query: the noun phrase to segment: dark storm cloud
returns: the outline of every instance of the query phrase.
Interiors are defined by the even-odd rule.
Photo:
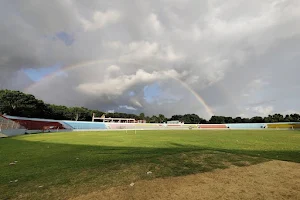
[[[207,0],[200,1],[194,0],[186,1],[182,0],[142,1],[133,0],[124,2],[119,0],[107,1],[76,1],[68,0],[42,1],[37,0],[23,1],[14,0],[0,2],[0,36],[0,87],[14,89],[28,88],[32,81],[21,71],[28,68],[38,68],[59,64],[66,66],[94,60],[110,60],[106,62],[87,65],[71,70],[52,78],[43,80],[27,91],[48,102],[69,105],[80,105],[103,110],[119,110],[133,112],[144,112],[149,115],[162,113],[168,116],[177,113],[195,112],[202,116],[209,117],[204,108],[194,95],[171,77],[173,76],[186,82],[196,93],[202,97],[216,114],[250,116],[259,114],[263,115],[279,111],[296,110],[300,103],[294,100],[299,97],[297,92],[299,68],[300,2],[296,0],[275,1],[244,1],[232,0],[224,2]],[[153,83],[160,83],[161,94],[151,103],[145,101],[143,87]],[[127,95],[132,91],[136,91],[134,96]],[[266,102],[262,105],[254,104],[258,102]],[[267,102],[271,99],[277,101]]]

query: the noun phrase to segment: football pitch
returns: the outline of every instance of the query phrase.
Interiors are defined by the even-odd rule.
[[[212,130],[208,131],[194,130],[162,130],[158,131],[123,131],[79,132],[35,134],[0,139],[0,199],[73,199],[97,191],[104,191],[108,189],[122,186],[132,188],[136,187],[139,182],[170,178],[202,173],[210,173],[235,167],[242,169],[246,167],[258,165],[276,160],[300,163],[300,131],[268,130]],[[134,187],[129,185],[135,183]]]

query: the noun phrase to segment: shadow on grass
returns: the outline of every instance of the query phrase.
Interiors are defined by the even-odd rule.
[[[6,192],[0,193],[0,199],[6,199],[15,198],[19,194],[29,194],[28,198],[23,199],[65,199],[69,194],[60,188],[77,188],[74,194],[91,191],[95,187],[105,187],[114,186],[143,179],[150,179],[160,177],[178,176],[198,173],[210,171],[217,169],[223,169],[233,165],[238,166],[246,166],[264,162],[272,159],[296,162],[300,163],[300,151],[268,151],[236,150],[212,148],[203,148],[195,146],[188,146],[176,143],[169,143],[174,147],[170,148],[123,147],[96,146],[65,144],[23,141],[12,138],[6,138],[0,141],[0,190]],[[52,189],[51,192],[43,190],[30,194],[40,185],[46,186],[44,188]],[[147,171],[153,171],[151,175],[146,174]],[[16,160],[15,165],[8,165]],[[81,187],[84,183],[85,187]]]

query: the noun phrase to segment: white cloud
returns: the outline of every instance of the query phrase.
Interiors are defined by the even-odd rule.
[[[129,75],[125,75],[119,76],[115,78],[107,79],[103,80],[101,83],[97,82],[93,83],[85,83],[78,85],[77,89],[82,92],[89,94],[98,96],[107,95],[121,95],[130,88],[137,84],[148,84],[159,80],[170,79],[173,77],[177,78],[180,76],[179,75],[176,71],[172,70],[164,71],[159,71],[161,72],[154,71],[151,73],[149,73],[141,69],[139,69],[135,74]]]
[[[137,109],[131,106],[125,105],[120,105],[119,108],[124,108],[128,110],[137,110]]]
[[[164,59],[164,58],[168,61],[179,61],[185,58],[185,57],[186,56],[181,53],[175,53],[173,47],[169,46],[168,46],[164,48],[163,47],[163,51],[162,55],[157,56],[162,59]]]
[[[113,24],[117,22],[121,19],[121,15],[119,11],[113,10],[108,10],[104,12],[98,11],[94,12],[91,20],[86,20],[88,19],[81,18],[81,22],[83,25],[85,31],[94,31],[98,29],[100,29],[109,24]]]
[[[223,10],[219,8],[220,9],[215,9],[208,18],[210,19],[208,23],[208,30],[212,33],[217,34],[222,37],[229,37],[236,36],[238,37],[253,33],[253,32],[257,32],[267,28],[273,25],[276,21],[276,8],[275,8],[271,6],[270,7],[266,7],[267,9],[261,12],[259,15],[255,16],[244,17],[238,18],[231,20],[226,20],[222,19],[222,15],[224,15],[226,11],[226,9]]]
[[[106,73],[104,77],[105,80],[107,80],[115,78],[121,75],[122,74],[121,69],[119,66],[115,65],[111,65],[106,68]]]
[[[274,112],[274,107],[272,106],[257,106],[250,109],[259,115],[262,116],[266,116],[270,114],[272,114],[273,110]]]
[[[123,43],[119,41],[104,41],[102,45],[105,47],[106,47],[117,50],[123,47],[124,47]]]
[[[108,67],[107,70],[109,72],[113,72],[121,70],[120,69],[120,67],[115,65],[112,65]]]
[[[249,118],[249,115],[244,113],[241,113],[237,115],[237,117],[248,118]]]
[[[129,102],[136,106],[141,108],[142,107],[143,107],[141,103],[136,99],[134,98],[130,98],[130,101]]]
[[[295,114],[296,113],[300,113],[299,111],[293,110],[287,110],[283,112],[280,114],[286,115]]]
[[[133,42],[128,45],[128,52],[130,58],[130,56],[137,59],[142,59],[151,57],[155,55],[159,50],[159,44],[154,42],[155,43],[151,43],[147,41],[143,41],[139,42]],[[127,57],[126,55],[125,58]]]
[[[269,84],[268,82],[261,79],[256,79],[252,80],[248,85],[248,89],[249,88],[252,90],[256,90],[260,89],[265,86]]]
[[[299,55],[300,29],[298,23],[300,19],[300,1],[296,0],[247,1],[231,0],[222,2],[217,0],[184,0],[142,1],[134,0],[129,5],[120,0],[108,2],[96,1],[88,2],[84,1],[54,0],[50,3],[32,0],[28,2],[19,1],[13,4],[6,1],[0,2],[0,17],[7,20],[0,20],[0,87],[13,88],[12,82],[30,82],[23,74],[16,75],[21,70],[29,68],[41,68],[61,64],[67,71],[62,72],[67,76],[57,76],[43,80],[27,91],[50,103],[85,106],[95,109],[106,110],[118,109],[119,105],[127,105],[136,108],[136,112],[144,112],[150,115],[162,112],[167,115],[195,112],[203,117],[207,114],[201,103],[177,81],[167,77],[174,76],[185,82],[210,105],[216,114],[235,116],[240,113],[250,116],[271,112],[273,106],[273,112],[298,109],[300,105],[297,89],[300,59]],[[145,102],[143,87],[153,82],[160,83],[162,94],[152,103]],[[72,45],[66,46],[64,42],[56,38],[59,31],[72,36],[74,40]],[[253,102],[265,102],[276,98],[276,102],[253,105]],[[176,101],[168,100],[169,96],[176,96]],[[135,91],[133,96],[128,95],[129,91]],[[78,66],[70,69],[66,66]],[[89,62],[94,60],[104,62]]]
[[[150,27],[151,27],[155,34],[162,34],[164,30],[164,29],[161,23],[158,19],[157,15],[153,13],[151,13],[148,18],[147,20]]]
[[[243,91],[241,96],[244,97],[249,98],[251,96],[253,97],[260,96],[260,92],[266,88],[270,83],[268,81],[264,80],[261,78],[257,78],[252,80],[246,85],[246,86],[243,90]]]
[[[191,84],[198,83],[199,77],[200,76],[195,75],[191,75],[186,82],[186,83],[190,85]]]
[[[121,56],[121,60],[127,60],[129,61],[134,60],[153,59],[157,59],[159,60],[172,62],[175,61],[180,61],[184,59],[186,57],[182,53],[178,53],[174,51],[173,47],[171,45],[165,46],[158,43],[156,42],[141,41],[137,42],[132,42],[130,43],[125,51],[124,55]]]

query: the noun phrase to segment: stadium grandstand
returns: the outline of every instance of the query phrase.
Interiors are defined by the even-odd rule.
[[[22,117],[5,115],[1,119],[1,129],[3,130],[12,129],[16,130],[18,129],[22,129],[22,133],[18,132],[17,131],[17,135],[28,133],[56,132],[68,131],[85,130],[96,130],[119,129],[133,129],[138,126],[134,124],[146,124],[146,120],[139,120],[124,118],[105,118],[104,115],[99,118],[93,116],[93,121],[89,122],[85,121],[56,120],[49,119],[31,118]],[[96,119],[100,119],[100,121],[94,121]],[[146,128],[149,126],[145,126]]]
[[[197,129],[201,130],[208,129],[264,129],[300,129],[300,122],[274,123],[247,123],[225,124],[186,124],[182,122],[174,120],[175,121],[169,121],[166,123],[148,123],[144,120],[139,120],[128,118],[106,118],[104,114],[100,117],[96,117],[93,115],[92,121],[81,121],[59,120],[45,119],[33,118],[29,118],[5,115],[0,115],[0,137],[14,136],[17,135],[36,133],[60,132],[67,131],[84,131],[97,130],[95,131],[106,130],[158,130],[167,129],[172,130]]]
[[[48,119],[30,118],[20,117],[12,116],[8,116],[7,114],[6,118],[11,120],[17,123],[26,128],[26,132],[28,133],[43,132],[48,132],[62,130],[68,129],[72,129],[71,127],[67,127],[62,124],[61,121]]]
[[[138,120],[130,118],[110,118],[112,117],[106,118],[104,114],[100,117],[96,117],[95,114],[96,113],[93,113],[92,122],[96,121],[94,120],[99,120],[100,122],[109,123],[146,123],[146,120]]]
[[[167,121],[167,124],[184,124],[184,122],[180,122],[179,120],[173,120],[171,121]]]

